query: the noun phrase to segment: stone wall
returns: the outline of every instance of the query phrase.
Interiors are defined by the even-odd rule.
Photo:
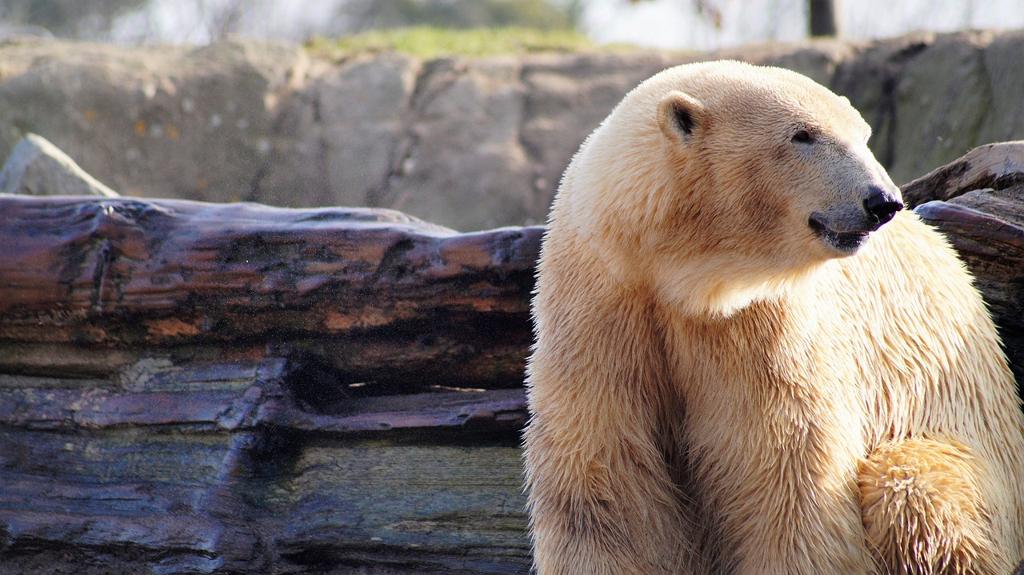
[[[36,132],[54,142],[98,178],[125,195],[228,201],[249,200],[294,207],[337,205],[389,207],[463,230],[543,222],[560,174],[581,141],[632,86],[666,66],[702,59],[728,57],[788,67],[809,75],[849,98],[875,128],[871,146],[899,183],[951,160],[980,143],[1024,138],[1024,70],[1019,63],[1024,51],[1024,32],[979,32],[940,35],[924,34],[862,44],[827,41],[794,46],[749,47],[727,53],[687,55],[645,51],[619,53],[543,54],[512,58],[419,60],[398,54],[362,54],[339,61],[319,59],[297,46],[234,41],[201,48],[176,47],[130,48],[31,40],[0,46],[0,158],[27,132]]]

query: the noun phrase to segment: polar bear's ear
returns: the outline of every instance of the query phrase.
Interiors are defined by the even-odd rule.
[[[680,91],[672,91],[663,97],[658,106],[658,121],[660,129],[669,139],[682,143],[688,143],[696,132],[700,130],[704,121],[705,110],[703,104],[698,100]]]

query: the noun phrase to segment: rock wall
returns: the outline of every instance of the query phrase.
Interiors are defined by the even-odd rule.
[[[1018,64],[1024,52],[1024,32],[979,32],[942,35],[923,34],[864,44],[829,41],[793,46],[752,47],[718,54],[684,55],[644,51],[619,53],[545,54],[514,58],[420,60],[397,54],[362,54],[339,61],[322,60],[296,46],[232,41],[207,47],[128,48],[31,40],[0,46],[0,158],[27,132],[36,132],[55,143],[99,179],[125,195],[225,201],[248,200],[293,207],[336,205],[389,207],[463,230],[543,222],[560,174],[578,145],[632,86],[665,66],[725,56],[788,67],[809,75],[849,98],[874,127],[873,149],[899,183],[951,160],[980,143],[1024,137],[1024,69]]]

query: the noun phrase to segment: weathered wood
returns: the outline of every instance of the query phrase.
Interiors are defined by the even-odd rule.
[[[932,200],[948,200],[968,191],[987,188],[999,189],[1024,182],[1024,140],[983,145],[973,149],[963,156],[926,174],[902,186],[903,197],[909,206],[916,206]]]
[[[291,210],[248,204],[215,205],[192,202],[114,199],[2,197],[0,205],[0,329],[0,371],[28,373],[60,371],[62,345],[75,351],[67,354],[71,373],[81,364],[81,349],[106,357],[93,368],[114,371],[137,359],[139,350],[174,349],[184,346],[234,347],[258,354],[261,347],[276,346],[275,356],[299,352],[316,356],[347,382],[378,380],[416,384],[443,378],[447,383],[489,387],[519,386],[529,337],[528,301],[541,228],[510,228],[463,235],[392,211],[364,209]]]
[[[306,388],[311,371],[301,361],[270,358],[258,361],[183,365],[164,360],[143,360],[112,379],[76,379],[22,375],[0,376],[0,573],[119,572],[204,573],[343,573],[363,567],[374,573],[527,573],[529,563],[516,433],[527,417],[522,389],[483,390],[432,386],[430,393],[376,395],[372,386],[346,386],[344,393],[311,394]]]
[[[974,275],[976,284],[982,293],[999,328],[1010,363],[1019,382],[1024,382],[1024,322],[1021,315],[1024,304],[1024,141],[989,144],[975,148],[963,156],[903,186],[903,196],[909,205],[917,205],[914,212],[944,233]]]
[[[530,562],[519,467],[520,455],[516,442],[478,439],[470,443],[423,438],[408,440],[371,439],[344,441],[328,437],[170,433],[76,433],[0,430],[0,573],[351,573],[361,568],[373,573],[455,573],[526,574]]]
[[[523,227],[462,235],[385,209],[286,210],[246,204],[216,205],[191,202],[0,197],[0,300],[0,573],[350,573],[526,573],[529,565],[517,437],[526,415],[521,372],[530,339],[528,303],[541,229]]]
[[[977,190],[960,194],[948,202],[934,201],[923,204],[915,210],[925,221],[935,226],[944,233],[974,275],[977,287],[981,290],[997,324],[1009,359],[1019,382],[1024,382],[1024,316],[1020,313],[1024,306],[1024,185],[1016,185],[999,190]]]
[[[257,385],[232,389],[186,389],[175,391],[120,391],[90,386],[70,389],[47,387],[53,380],[0,375],[0,426],[30,430],[73,430],[174,425],[187,426],[194,430],[239,431],[268,426],[284,429],[346,435],[380,431],[461,428],[476,431],[518,431],[526,421],[525,397],[521,389],[493,390],[467,390],[352,398],[331,401],[334,412],[325,413],[315,408],[308,410],[297,404],[292,395]]]

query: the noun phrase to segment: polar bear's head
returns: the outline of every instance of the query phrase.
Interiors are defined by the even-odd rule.
[[[903,207],[900,192],[866,146],[871,129],[848,101],[796,72],[734,62],[714,62],[677,67],[658,74],[630,93],[582,148],[565,180],[573,189],[573,216],[590,235],[613,241],[621,267],[644,267],[698,308],[728,313],[782,288],[791,279],[828,260],[853,255]]]

